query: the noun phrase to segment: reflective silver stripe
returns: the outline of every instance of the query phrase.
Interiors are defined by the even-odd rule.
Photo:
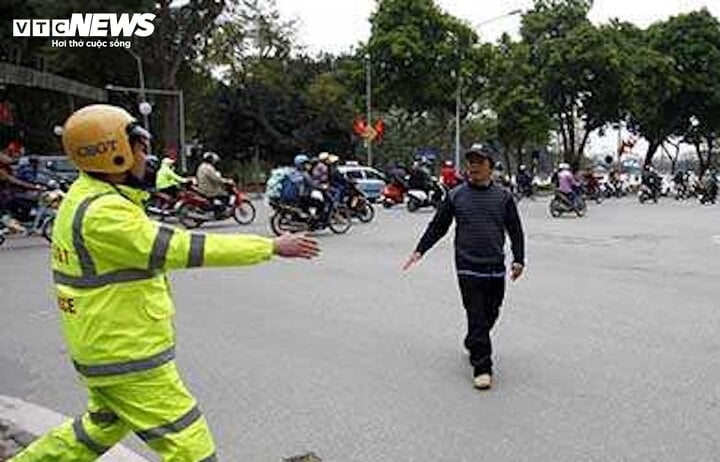
[[[131,269],[126,270],[121,270],[100,275],[84,276],[72,276],[56,271],[53,272],[54,283],[77,288],[96,288],[115,283],[131,282],[149,279],[156,277],[158,273],[149,270]]]
[[[174,346],[158,354],[145,359],[129,361],[120,363],[95,365],[83,365],[73,361],[76,370],[85,377],[102,377],[120,375],[124,374],[149,370],[160,366],[169,362],[175,358],[175,348]]]
[[[202,234],[192,234],[191,237],[190,248],[188,260],[188,267],[199,267],[203,266],[204,260],[204,251],[206,235]]]
[[[161,226],[159,229],[153,244],[149,262],[149,270],[157,270],[162,269],[165,265],[167,251],[175,231],[173,228]]]
[[[98,455],[101,455],[108,451],[110,448],[97,443],[92,439],[86,431],[82,423],[82,417],[76,417],[73,422],[72,426],[76,439]]]
[[[218,460],[217,456],[214,452],[212,455],[198,462],[217,462]]]
[[[174,433],[178,433],[187,428],[202,417],[202,414],[199,408],[195,406],[184,415],[174,422],[147,430],[136,432],[137,435],[143,440],[147,442],[153,439],[161,438],[168,434]]]
[[[73,239],[73,243],[78,256],[83,275],[91,276],[96,274],[96,268],[84,241],[82,230],[83,221],[89,207],[93,202],[103,196],[110,194],[111,193],[104,193],[99,195],[93,196],[86,199],[82,202],[76,211],[74,216],[72,225]]]

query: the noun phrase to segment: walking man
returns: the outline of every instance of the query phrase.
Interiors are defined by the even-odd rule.
[[[524,268],[524,239],[522,227],[512,194],[506,189],[492,182],[494,160],[491,153],[484,149],[475,149],[467,152],[465,156],[468,181],[450,192],[438,210],[403,269],[407,270],[416,263],[445,235],[454,219],[456,223],[455,248],[455,261],[460,290],[467,317],[467,333],[464,343],[470,354],[470,362],[473,367],[473,382],[476,389],[487,390],[492,386],[493,366],[490,332],[496,322],[504,296],[506,272],[504,249],[506,233],[510,236],[513,256],[510,277],[514,281],[522,276]]]

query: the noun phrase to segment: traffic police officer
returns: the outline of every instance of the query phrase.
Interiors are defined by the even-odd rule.
[[[53,232],[52,269],[64,335],[73,364],[88,389],[89,402],[85,413],[51,431],[14,458],[15,462],[38,461],[89,461],[97,459],[130,432],[134,432],[166,461],[193,462],[216,460],[214,443],[207,424],[195,399],[183,384],[175,363],[174,309],[166,271],[204,266],[236,266],[256,264],[269,260],[273,254],[288,257],[313,258],[319,251],[316,240],[296,235],[284,235],[274,240],[254,235],[197,234],[157,224],[144,215],[142,202],[148,195],[142,188],[154,185],[146,154],[150,135],[123,109],[107,105],[90,105],[72,114],[64,126],[62,140],[65,151],[81,172],[79,179],[72,185],[58,213]]]

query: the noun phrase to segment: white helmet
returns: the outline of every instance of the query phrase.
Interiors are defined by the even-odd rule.
[[[571,168],[569,164],[565,162],[561,163],[560,163],[558,167],[559,170],[568,170]]]
[[[203,154],[203,160],[209,162],[215,165],[218,161],[219,163],[220,158],[218,154],[214,152],[208,151]]]

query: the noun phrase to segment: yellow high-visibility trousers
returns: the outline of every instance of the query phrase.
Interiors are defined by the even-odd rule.
[[[208,462],[217,460],[214,443],[206,421],[200,411],[194,398],[184,385],[174,363],[162,368],[163,372],[139,379],[107,386],[89,387],[89,400],[86,413],[55,428],[13,458],[10,462],[51,462],[70,461],[77,462],[94,461],[125,437],[129,432],[133,432],[161,457],[164,462]]]

